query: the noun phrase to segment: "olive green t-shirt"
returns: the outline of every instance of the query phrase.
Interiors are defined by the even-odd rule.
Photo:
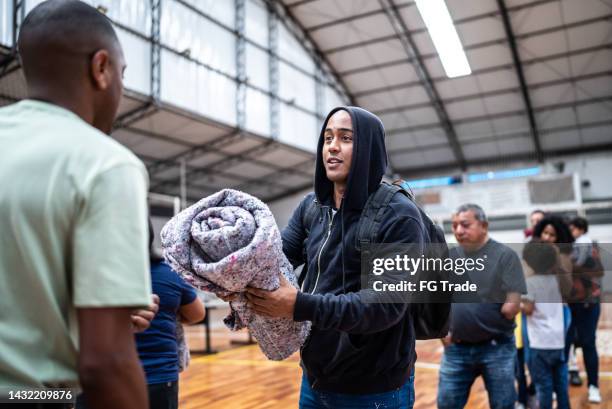
[[[0,109],[0,388],[9,386],[34,387],[77,384],[78,329],[75,310],[80,307],[119,307],[144,306],[149,303],[151,290],[148,257],[147,207],[146,200],[148,179],[145,167],[129,150],[86,123],[73,113],[55,105],[33,100],[26,100]]]

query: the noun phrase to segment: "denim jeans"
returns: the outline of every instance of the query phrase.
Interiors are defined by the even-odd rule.
[[[566,337],[565,350],[566,358],[569,354],[569,350],[572,343],[582,348],[585,368],[587,373],[588,384],[598,386],[598,376],[599,366],[598,355],[596,345],[596,331],[600,314],[600,303],[576,303],[570,305],[572,317],[572,321]]]
[[[516,347],[513,337],[503,343],[492,342],[480,344],[452,344],[445,348],[440,370],[438,393],[437,401],[439,409],[463,409],[467,402],[472,384],[478,376],[482,376],[488,393],[490,409],[513,409],[516,401],[516,392],[514,383],[515,373]]]
[[[533,381],[535,385],[540,409],[552,409],[552,396],[554,391],[557,396],[557,409],[569,409],[568,372],[567,361],[563,349],[544,350],[532,348],[530,352],[530,368]]]
[[[407,409],[412,409],[414,404],[415,395],[414,388],[414,373],[403,386],[395,390],[381,393],[360,395],[346,394],[328,392],[313,390],[310,385],[307,378],[303,375],[301,387],[299,405],[299,409]]]

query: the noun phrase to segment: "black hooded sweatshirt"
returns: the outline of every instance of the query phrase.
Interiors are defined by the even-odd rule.
[[[306,263],[307,269],[302,291],[298,292],[294,313],[294,321],[312,321],[313,325],[310,336],[301,350],[301,365],[313,389],[339,393],[360,394],[382,393],[399,388],[408,380],[416,359],[414,329],[407,304],[366,303],[362,301],[360,274],[361,256],[356,246],[358,220],[368,198],[379,186],[387,166],[383,124],[377,117],[364,109],[353,107],[339,107],[330,112],[322,128],[318,144],[315,178],[315,192],[307,195],[294,212],[287,227],[282,231],[283,251],[295,267]],[[344,197],[340,209],[334,209],[333,183],[327,179],[322,154],[324,147],[324,131],[329,118],[341,108],[350,114],[353,127],[353,146],[352,161]],[[379,230],[378,243],[411,243],[422,251],[429,240],[417,207],[404,195],[396,193],[389,204]],[[308,234],[303,222],[304,214],[315,197],[321,206]]]

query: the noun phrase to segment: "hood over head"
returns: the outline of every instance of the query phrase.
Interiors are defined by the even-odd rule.
[[[317,147],[317,154],[315,176],[315,194],[320,204],[333,205],[333,183],[327,177],[323,159],[324,135],[327,124],[331,116],[339,110],[343,110],[349,113],[352,121],[353,133],[353,147],[352,160],[342,207],[346,209],[362,209],[371,193],[377,189],[387,168],[387,157],[384,136],[384,128],[382,122],[377,116],[362,108],[350,106],[345,106],[332,109],[323,123]]]

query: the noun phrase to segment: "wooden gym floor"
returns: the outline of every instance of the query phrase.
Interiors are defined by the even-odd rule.
[[[232,334],[224,330],[215,330],[212,335],[213,346],[222,352],[211,355],[193,355],[190,367],[181,375],[179,408],[184,409],[230,409],[284,409],[297,408],[301,375],[301,371],[297,354],[282,362],[268,361],[255,345],[237,347],[231,344],[231,340],[245,340],[246,334],[242,333]],[[588,403],[586,386],[570,388],[572,409],[612,409],[612,304],[602,304],[602,313],[598,333],[598,349],[600,357],[600,387],[603,403],[598,405]],[[416,409],[435,408],[438,378],[438,369],[442,351],[440,342],[435,340],[418,342],[417,347],[418,358],[415,377]],[[483,409],[488,408],[487,396],[480,378],[473,386],[467,409]],[[192,349],[203,348],[202,328],[194,327],[187,330],[188,341]],[[586,381],[584,372],[581,377]]]

